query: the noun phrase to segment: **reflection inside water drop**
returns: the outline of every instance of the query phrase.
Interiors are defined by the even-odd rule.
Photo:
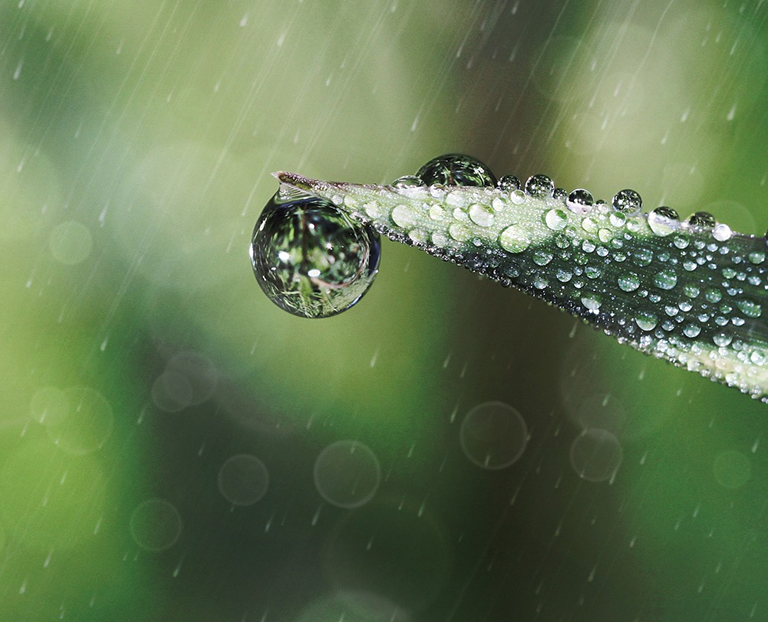
[[[276,194],[266,205],[255,227],[250,248],[251,262],[257,281],[267,296],[278,306],[292,314],[309,318],[320,318],[335,315],[354,305],[368,290],[377,272],[380,258],[380,238],[372,228],[353,221],[333,204],[317,197],[302,196],[284,201]]]

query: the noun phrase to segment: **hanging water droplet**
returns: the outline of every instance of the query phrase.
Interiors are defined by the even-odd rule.
[[[690,226],[709,229],[715,227],[716,221],[713,215],[704,211],[699,211],[689,216],[686,223]]]
[[[411,175],[406,175],[400,177],[393,181],[391,185],[396,188],[419,187],[425,185],[421,178],[417,176]]]
[[[309,318],[320,318],[335,315],[354,305],[368,290],[377,272],[380,256],[380,242],[378,234],[371,228],[353,221],[330,202],[316,197],[303,197],[281,200],[276,193],[266,205],[254,229],[250,249],[251,262],[258,283],[267,296],[278,306],[292,314]]]
[[[655,234],[663,237],[669,235],[679,227],[679,215],[674,209],[664,206],[660,206],[648,214],[648,225]]]
[[[550,209],[545,215],[545,222],[548,228],[557,231],[564,229],[568,223],[566,211],[559,209]]]
[[[726,241],[731,238],[732,232],[731,228],[727,225],[723,223],[718,223],[713,229],[712,234],[715,239],[722,242]]]
[[[575,189],[567,196],[567,207],[573,212],[579,214],[587,214],[592,208],[594,203],[594,199],[591,193],[584,189]]]
[[[631,216],[636,214],[642,209],[642,198],[635,190],[629,189],[625,189],[618,192],[612,199],[612,206],[614,210]]]
[[[504,192],[511,192],[515,190],[519,190],[521,186],[520,181],[515,175],[505,175],[498,180],[497,187]]]
[[[462,154],[445,154],[429,161],[420,168],[416,175],[422,180],[425,185],[470,186],[496,186],[496,178],[488,167],[476,158]]]
[[[543,174],[532,175],[526,182],[525,187],[525,192],[532,197],[542,198],[551,197],[553,194],[555,186],[551,178]]]
[[[504,230],[500,235],[499,242],[502,248],[511,253],[521,253],[529,247],[531,242],[530,236],[527,229],[519,225],[511,225]]]

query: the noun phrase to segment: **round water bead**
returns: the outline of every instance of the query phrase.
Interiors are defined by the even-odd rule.
[[[568,192],[564,189],[562,188],[556,188],[553,192],[553,197],[556,199],[561,200],[565,202],[566,201],[568,196]]]
[[[664,206],[660,206],[648,214],[648,224],[651,229],[656,235],[664,237],[672,233],[679,225],[679,215],[674,209]]]
[[[544,198],[553,196],[555,186],[553,180],[546,175],[542,174],[532,175],[526,182],[525,187],[525,192],[532,197]]]
[[[354,222],[329,201],[309,196],[283,201],[276,194],[266,205],[254,229],[250,250],[252,266],[258,283],[267,296],[283,310],[302,317],[319,318],[335,315],[354,305],[368,290],[377,272],[380,258],[380,238],[372,228]]]
[[[575,189],[568,195],[566,203],[568,208],[573,212],[579,214],[586,214],[591,210],[594,203],[594,199],[591,193],[584,189]]]
[[[471,186],[496,186],[496,179],[490,168],[477,159],[463,154],[445,154],[429,161],[420,168],[416,175],[426,185]]]
[[[612,199],[612,207],[619,212],[629,215],[637,214],[642,209],[642,198],[635,190],[629,189],[625,189],[618,192]]]
[[[509,192],[520,189],[520,180],[514,175],[509,174],[504,176],[498,181],[497,186],[501,191]]]
[[[708,212],[700,211],[689,216],[686,221],[689,226],[704,228],[708,229],[712,228],[716,225],[716,221],[713,215]]]

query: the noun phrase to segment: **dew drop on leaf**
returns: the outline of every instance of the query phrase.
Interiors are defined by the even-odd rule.
[[[416,175],[425,185],[470,186],[496,186],[496,179],[490,168],[479,160],[470,156],[462,154],[447,154],[435,158],[429,161],[420,168]]]

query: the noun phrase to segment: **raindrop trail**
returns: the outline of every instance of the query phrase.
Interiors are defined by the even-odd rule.
[[[535,175],[524,186],[528,192],[496,185],[365,185],[309,179],[293,173],[275,173],[284,191],[301,192],[327,200],[351,217],[395,241],[407,244],[523,291],[560,308],[637,349],[768,402],[768,325],[761,309],[768,301],[768,249],[764,238],[740,234],[715,224],[709,215],[697,214],[681,223],[671,208],[656,209],[650,214],[639,212],[640,196],[623,189],[612,201],[569,205],[568,198]]]

